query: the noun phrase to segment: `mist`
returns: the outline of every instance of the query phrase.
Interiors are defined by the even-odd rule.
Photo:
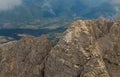
[[[16,6],[20,5],[22,2],[22,0],[0,0],[0,11],[7,10],[14,8]]]

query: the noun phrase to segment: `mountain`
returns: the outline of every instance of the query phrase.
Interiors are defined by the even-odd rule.
[[[46,36],[42,35],[41,37],[36,37],[25,35],[19,35],[23,37],[21,40],[9,42],[4,44],[0,46],[0,77],[9,77],[7,76],[16,77],[119,77],[120,75],[120,20],[114,21],[109,21],[102,18],[95,20],[79,20],[73,23],[63,34],[59,41],[55,46],[51,48],[51,43],[47,40]]]
[[[25,28],[34,29],[40,29],[42,28],[55,29],[59,27],[65,27],[69,25],[72,21],[79,19],[95,19],[101,16],[102,16],[109,19],[113,18],[120,12],[119,9],[119,5],[118,7],[112,4],[111,4],[109,0],[99,0],[101,1],[86,0],[88,1],[84,0],[50,0],[22,0],[22,4],[18,6],[16,6],[12,9],[1,11],[0,12],[0,28],[18,28],[27,29]]]

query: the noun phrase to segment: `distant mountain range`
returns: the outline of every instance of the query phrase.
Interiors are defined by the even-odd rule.
[[[103,16],[107,18],[112,18],[119,13],[119,9],[120,8],[116,7],[106,0],[95,1],[91,0],[23,0],[21,5],[19,6],[13,7],[15,8],[10,10],[4,11],[0,11],[0,28],[24,28],[37,29],[46,28],[55,29],[59,27],[64,26],[64,27],[68,25],[71,21],[78,19],[95,19],[101,16]]]

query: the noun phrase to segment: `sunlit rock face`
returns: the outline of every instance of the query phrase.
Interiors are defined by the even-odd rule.
[[[120,76],[119,71],[120,73],[120,62],[119,57],[120,49],[120,26],[119,22],[115,22],[107,21],[102,18],[99,19],[95,21],[87,20],[81,20],[74,22],[70,28],[63,34],[63,36],[58,43],[51,51],[46,63],[45,64],[45,77],[118,77]]]
[[[80,20],[72,24],[72,26],[64,33],[63,37],[54,48],[54,49],[51,50],[51,53],[46,63],[45,71],[46,71],[45,77],[95,77],[93,76],[100,77],[109,77],[109,75],[104,64],[104,62],[102,58],[101,51],[99,47],[99,46],[96,41],[97,41],[97,37],[94,37],[99,34],[101,33],[99,32],[94,32],[98,29],[100,29],[96,26],[97,24],[95,22],[87,20],[85,21]],[[93,29],[94,28],[96,29]]]

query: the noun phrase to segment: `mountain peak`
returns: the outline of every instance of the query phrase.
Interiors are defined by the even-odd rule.
[[[1,59],[0,66],[1,64],[0,71],[0,76],[3,77],[13,76],[14,77],[65,77],[119,77],[120,75],[120,47],[120,25],[118,21],[109,21],[101,19],[99,19],[94,21],[92,20],[80,20],[76,21],[65,31],[57,44],[52,48],[50,43],[47,39],[45,35],[43,35],[40,37],[35,37],[28,35],[23,36],[23,38],[17,41],[9,43],[6,45],[1,46],[1,50],[0,61]]]

